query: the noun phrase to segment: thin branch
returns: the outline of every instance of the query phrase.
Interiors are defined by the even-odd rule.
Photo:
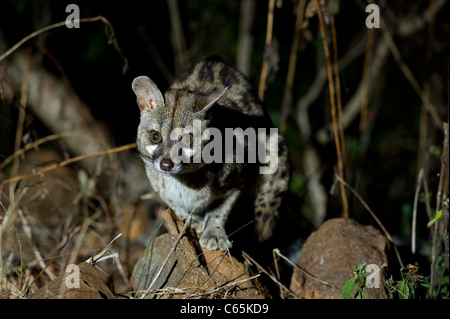
[[[217,264],[213,271],[209,274],[208,278],[206,278],[202,284],[194,290],[191,294],[194,295],[198,292],[196,291],[200,291],[203,286],[208,282],[217,271],[217,270],[224,259],[229,253],[229,248],[230,248],[232,244],[230,242],[230,244],[227,248],[227,250],[223,252],[223,254],[220,260]],[[193,262],[198,259],[203,252],[195,258],[192,262]],[[232,262],[231,255],[229,255],[231,263],[234,265]]]
[[[250,72],[250,64],[252,52],[253,42],[253,37],[251,31],[252,23],[253,25],[255,6],[255,0],[242,0],[240,7],[239,34],[238,44],[237,49],[237,56],[236,63],[237,67],[244,75],[249,76]]]
[[[394,245],[394,249],[401,267],[403,268],[404,266],[399,253],[395,244],[390,234],[375,214],[364,200],[358,193],[355,189],[351,187],[348,183],[343,180],[337,175],[335,175],[335,178],[339,180],[339,182],[347,187],[355,196],[371,215],[379,226],[385,235],[388,240]]]
[[[67,137],[72,136],[78,136],[86,138],[91,138],[90,136],[81,132],[62,132],[64,133],[53,134],[39,139],[31,143],[24,146],[23,148],[19,149],[12,154],[8,157],[1,163],[0,164],[0,170],[7,166],[7,165],[17,157],[32,149],[37,147],[42,144],[49,141]]]
[[[175,73],[179,74],[188,67],[189,60],[187,55],[186,44],[183,32],[183,28],[180,15],[178,4],[177,0],[167,0],[171,24],[171,37],[174,51],[175,61]]]
[[[415,254],[416,248],[416,230],[417,210],[418,201],[419,197],[420,187],[423,177],[424,170],[421,168],[418,175],[415,194],[414,199],[413,210],[412,227],[411,234],[412,232],[411,243],[412,244],[411,249],[412,253]]]
[[[293,92],[292,91],[295,75],[295,71],[296,67],[298,52],[298,48],[300,37],[300,33],[304,18],[304,13],[306,4],[306,0],[300,0],[297,6],[297,13],[293,37],[291,47],[288,68],[288,72],[286,80],[286,85],[283,98],[281,110],[280,125],[280,130],[281,134],[284,134],[286,129],[286,122],[289,114],[292,101]]]
[[[336,97],[338,116],[339,126],[338,124],[339,131],[339,135],[341,147],[341,151],[342,161],[344,165],[346,161],[345,148],[345,143],[343,122],[342,107],[341,91],[340,80],[340,76],[338,60],[338,53],[337,40],[336,29],[334,23],[334,16],[333,12],[330,12],[332,37],[333,45],[333,55],[334,71],[336,91]],[[332,11],[333,2],[329,0],[329,10]]]
[[[425,174],[423,178],[422,177],[423,187],[425,195],[424,197],[425,201],[426,212],[428,217],[428,220],[431,220],[433,217],[431,213],[431,208],[429,194],[428,182]]]
[[[88,258],[85,262],[89,263],[94,266],[97,263],[101,261],[107,259],[115,257],[110,254],[110,255],[103,256],[107,253],[109,253],[112,246],[117,239],[122,236],[122,233],[119,233],[119,234],[115,236],[105,248],[99,253],[93,257]]]
[[[104,151],[91,154],[83,155],[74,157],[63,161],[59,163],[53,164],[45,167],[37,171],[3,180],[0,184],[0,186],[10,183],[15,182],[41,174],[58,168],[63,167],[76,162],[87,159],[96,157],[116,153],[137,147],[135,143],[128,144],[118,147]]]
[[[21,209],[18,209],[18,214],[20,218],[22,225],[24,233],[27,239],[28,240],[35,257],[38,262],[38,264],[48,277],[52,280],[55,278],[55,275],[48,270],[48,265],[44,264],[44,259],[41,254],[37,247],[34,245],[32,237],[32,233],[30,225],[24,214]]]
[[[443,135],[444,133],[443,149],[441,157],[441,166],[439,183],[437,192],[436,197],[436,211],[442,210],[441,209],[441,207],[442,203],[446,196],[447,195],[443,193],[444,181],[445,175],[448,168],[449,146],[449,125],[447,122],[443,123]],[[448,189],[448,185],[447,183],[447,187]]]
[[[288,288],[279,281],[272,275],[267,271],[258,263],[251,257],[246,253],[243,250],[242,254],[244,258],[252,264],[256,266],[259,270],[266,274],[272,280],[283,289],[292,297],[297,298],[297,296]]]
[[[322,37],[326,60],[328,79],[331,110],[333,126],[334,137],[338,161],[338,169],[341,180],[344,180],[344,170],[342,156],[342,150],[340,138],[337,125],[336,116],[335,93],[333,83],[332,71],[331,66],[329,49],[327,44],[326,39],[324,24],[320,7],[319,0],[315,0],[318,15],[320,30]],[[348,200],[345,192],[345,188],[341,183],[340,186],[343,209],[344,217],[349,218]]]
[[[273,256],[273,262],[275,267],[275,271],[277,276],[277,279],[280,280],[281,278],[279,269],[278,264],[277,254],[276,254],[275,250],[279,250],[278,249],[274,249],[272,250]],[[281,287],[279,287],[280,291],[280,295],[283,299],[283,291]]]
[[[424,91],[419,84],[408,66],[404,61],[387,27],[382,18],[380,18],[381,22],[381,29],[383,33],[384,38],[400,68],[409,82],[421,99],[428,112],[429,112],[435,124],[443,131],[443,122],[436,110],[431,103],[428,98]]]
[[[426,213],[429,221],[433,218],[431,211],[431,207],[430,203],[429,192],[427,177],[427,166],[428,152],[424,151],[427,147],[428,143],[428,112],[423,105],[420,110],[419,138],[418,145],[417,163],[417,167],[424,170],[424,174],[422,180],[422,186],[425,194],[424,198],[425,202]],[[429,93],[429,82],[425,82],[425,89],[428,95]],[[431,237],[432,239],[433,230],[430,226]]]
[[[24,76],[22,82],[21,94],[20,99],[20,105],[24,107],[19,107],[18,123],[17,127],[16,132],[14,147],[14,151],[17,151],[20,147],[22,139],[24,125],[26,113],[26,109],[28,97],[29,81],[31,67],[31,63],[32,57],[30,48],[27,52],[26,64],[24,68]],[[12,167],[11,172],[11,176],[17,175],[19,167],[19,158],[15,158]]]
[[[310,278],[316,281],[333,289],[335,289],[339,292],[343,292],[339,288],[327,282],[316,277],[310,273],[306,270],[301,267],[297,264],[295,264],[286,257],[280,253],[279,249],[274,249],[273,252],[280,257],[289,263],[293,267],[298,269]]]
[[[76,19],[71,23],[80,23],[102,21],[107,27],[106,31],[108,38],[108,43],[113,45],[119,53],[124,61],[123,73],[125,73],[128,68],[128,61],[124,55],[123,55],[122,51],[118,45],[117,41],[114,35],[114,29],[112,25],[105,17],[101,16],[96,16],[96,17]],[[0,56],[0,62],[3,60],[16,50],[26,42],[31,39],[43,33],[53,29],[66,26],[66,21],[62,21],[42,28],[35,31],[25,37]]]
[[[441,157],[441,166],[439,182],[436,197],[436,212],[440,211],[442,203],[448,195],[443,191],[444,183],[444,179],[447,178],[448,179],[448,167],[449,149],[449,125],[446,121],[443,124],[444,130],[443,128],[444,138],[443,145],[443,149]],[[432,242],[432,253],[430,281],[430,291],[432,294],[436,281],[436,271],[435,267],[436,263],[437,245],[438,235],[438,222],[434,222],[434,228]],[[447,181],[446,187],[448,192],[448,180]]]
[[[296,116],[297,124],[305,141],[309,141],[311,132],[310,126],[308,119],[307,110],[317,99],[322,91],[322,89],[327,80],[326,66],[323,66],[316,72],[316,76],[312,84],[305,94],[297,100],[297,114]],[[366,37],[362,36],[358,43],[347,52],[338,62],[339,66],[338,66],[341,71],[343,70],[361,55],[364,51]],[[343,115],[344,126],[345,128],[345,111]]]
[[[248,282],[261,276],[258,274],[251,277],[228,283],[218,287],[213,288],[209,288],[208,294],[209,292],[209,294],[213,294],[213,293],[224,289],[228,287],[235,286],[237,286],[243,283]]]
[[[264,99],[264,94],[269,66],[268,57],[265,56],[272,42],[273,28],[273,20],[274,12],[275,0],[269,0],[269,4],[267,20],[267,25],[265,45],[265,55],[262,67],[260,76],[260,80],[258,92],[258,96],[261,101],[265,100]]]
[[[423,12],[422,16],[417,16],[413,18],[403,19],[398,22],[396,35],[400,37],[407,37],[412,35],[421,29],[430,21],[430,17],[432,17],[438,13],[446,2],[446,0],[437,0],[433,6]],[[373,62],[370,67],[371,83],[378,83],[382,73],[383,65],[389,52],[389,47],[386,41],[379,41],[374,53]],[[363,83],[361,82],[353,95],[344,107],[343,120],[344,128],[348,127],[361,110],[363,89]],[[327,124],[317,132],[316,136],[318,141],[322,144],[325,144],[331,141],[328,133],[332,130],[328,124]],[[371,85],[367,94],[370,95],[372,87]],[[299,113],[302,108],[298,107]],[[306,97],[310,96],[309,91]],[[316,94],[320,93],[320,89]],[[309,102],[310,98],[306,101]]]
[[[374,29],[370,28],[367,35],[366,48],[363,67],[363,71],[361,83],[362,87],[361,115],[359,129],[362,133],[366,128],[367,124],[368,112],[369,96],[370,74],[370,70],[371,70],[370,66],[372,63],[374,43],[375,33]]]
[[[28,188],[21,186],[15,191],[16,184],[9,184],[9,203],[8,207],[2,215],[2,219],[0,223],[0,256],[4,256],[2,249],[3,245],[2,241],[7,229],[9,229],[12,222],[14,222],[14,214],[18,211],[18,207],[20,202],[22,198],[25,194],[27,192]],[[2,291],[2,287],[7,283],[6,279],[6,275],[5,268],[3,264],[4,258],[0,258],[0,291]]]

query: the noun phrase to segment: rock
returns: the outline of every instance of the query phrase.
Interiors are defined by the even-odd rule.
[[[343,299],[341,291],[347,281],[355,276],[353,271],[356,264],[360,264],[362,260],[366,260],[366,265],[375,264],[379,267],[388,262],[387,253],[389,249],[389,242],[378,230],[371,226],[363,226],[351,219],[338,218],[329,220],[322,224],[319,229],[308,237],[303,247],[297,263],[300,267],[321,281],[315,280],[296,267],[292,276],[290,288],[299,298],[316,299]],[[365,299],[387,299],[383,286],[383,273],[380,279],[381,288],[364,288]],[[357,293],[355,288],[352,297]]]
[[[29,299],[115,299],[115,295],[111,291],[107,284],[107,277],[89,263],[86,262],[78,263],[79,277],[75,276],[75,271],[74,269],[59,276],[30,296]],[[75,285],[75,280],[80,285],[78,286]]]
[[[202,251],[198,243],[198,236],[194,230],[188,228],[185,235],[181,239],[176,248],[170,256],[167,263],[153,285],[146,298],[268,298],[265,290],[256,278],[250,279],[245,266],[229,253],[220,251]],[[142,292],[146,291],[175,243],[184,225],[177,218],[171,210],[163,211],[162,219],[169,232],[156,238],[149,246],[136,263],[131,279],[133,290],[137,292],[136,297],[140,297]]]

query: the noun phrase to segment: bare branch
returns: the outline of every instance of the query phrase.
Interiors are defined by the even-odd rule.
[[[252,52],[253,42],[253,37],[251,32],[251,28],[254,20],[255,0],[242,0],[241,3],[240,12],[239,31],[239,35],[237,53],[237,67],[241,72],[247,76],[249,76],[250,70],[250,64]]]
[[[179,74],[183,71],[188,67],[189,61],[187,54],[185,38],[184,37],[182,24],[179,9],[177,0],[167,0],[169,10],[171,25],[171,37],[174,51],[175,59],[175,73]]]

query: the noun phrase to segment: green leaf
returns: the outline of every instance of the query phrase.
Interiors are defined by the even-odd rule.
[[[430,282],[429,284],[428,280],[424,279],[423,282],[420,283],[421,286],[428,288],[430,287]],[[443,283],[443,281],[441,281],[441,286]]]
[[[433,219],[428,222],[427,226],[428,228],[434,224],[437,220],[441,218],[442,214],[442,211],[440,210],[438,211],[436,211],[436,213]]]
[[[408,284],[407,284],[405,285],[404,286],[404,296],[405,298],[403,299],[408,299],[410,298],[410,294],[411,292],[410,288]]]
[[[412,295],[411,299],[415,298],[414,297],[415,289],[415,287],[413,283],[409,283],[408,286],[411,297]]]
[[[400,299],[405,299],[404,296],[404,281],[400,281],[399,283],[398,281],[398,290]]]
[[[400,299],[409,299],[410,293],[410,289],[407,282],[406,284],[404,281],[400,281],[398,285],[399,295]]]
[[[360,264],[360,269],[365,269],[366,261],[367,260],[363,259],[362,260]]]
[[[355,270],[357,273],[361,273],[365,270],[365,266],[366,262],[363,258],[360,264],[356,264],[355,266]]]
[[[345,283],[345,284],[342,290],[342,293],[345,299],[350,299],[352,293],[355,287],[356,283],[354,279],[353,278],[349,280]]]
[[[358,283],[362,288],[365,284],[366,278],[362,275],[364,274],[363,273],[359,274],[357,278],[358,279]]]

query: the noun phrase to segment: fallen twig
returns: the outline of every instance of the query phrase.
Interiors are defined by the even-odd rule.
[[[49,271],[46,264],[44,263],[44,259],[41,254],[37,247],[34,245],[32,237],[32,233],[31,228],[28,221],[23,213],[21,209],[18,209],[18,214],[22,223],[23,228],[25,236],[26,236],[31,246],[31,248],[35,256],[39,266],[52,281],[55,277],[54,274]]]
[[[17,150],[11,155],[5,159],[1,164],[0,162],[0,170],[7,166],[9,163],[19,156],[20,156],[26,152],[46,142],[54,140],[71,136],[77,136],[87,138],[91,138],[91,136],[81,132],[62,132],[64,133],[59,133],[46,136],[26,145],[22,148]]]
[[[91,154],[83,155],[74,157],[63,161],[59,163],[49,165],[37,171],[3,180],[0,184],[0,186],[14,182],[15,182],[41,174],[58,168],[63,167],[76,162],[87,159],[104,155],[111,154],[115,153],[134,148],[137,147],[135,143],[128,144],[118,147],[104,151]]]
[[[122,236],[122,234],[120,233],[115,237],[114,237],[106,247],[99,253],[93,257],[88,258],[85,262],[89,263],[92,265],[94,265],[99,262],[107,259],[114,258],[117,253],[104,256],[109,251],[113,244],[118,238]]]
[[[319,282],[320,283],[329,287],[335,289],[339,292],[343,292],[339,288],[331,284],[316,277],[310,273],[306,270],[299,266],[300,265],[295,264],[286,257],[280,253],[279,249],[274,249],[273,251],[274,255],[276,255],[280,257],[289,263],[289,264],[295,268],[299,269],[301,271],[306,275],[312,279]]]
[[[243,257],[249,261],[250,263],[255,265],[258,269],[264,273],[281,288],[287,292],[291,297],[296,298],[298,297],[288,288],[284,285],[272,275],[267,271],[258,263],[251,257],[246,253],[243,251],[242,253]]]

